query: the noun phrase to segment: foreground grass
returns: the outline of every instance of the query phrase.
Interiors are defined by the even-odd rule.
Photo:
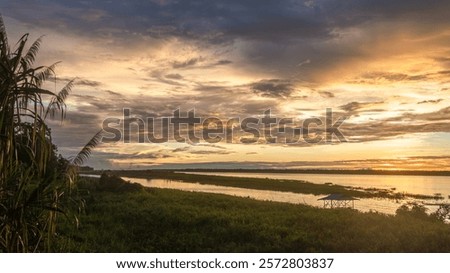
[[[64,220],[60,231],[59,248],[66,252],[446,252],[450,251],[450,226],[428,219],[420,219],[409,216],[390,216],[373,213],[361,213],[349,209],[335,210],[328,210],[299,205],[260,201],[214,194],[194,193],[163,189],[146,189],[138,185],[125,183],[116,179],[107,183],[92,181],[84,188],[90,191],[85,196],[87,204],[86,213],[80,217],[80,225],[78,229]]]

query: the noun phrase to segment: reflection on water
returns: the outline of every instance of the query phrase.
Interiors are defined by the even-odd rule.
[[[102,175],[92,174],[79,174],[80,177],[84,177],[95,178],[100,178],[101,176]]]
[[[131,182],[138,183],[146,187],[176,189],[185,191],[224,194],[235,196],[252,198],[258,200],[282,202],[297,204],[305,204],[317,207],[322,207],[323,205],[322,201],[316,200],[326,195],[320,195],[316,196],[311,194],[302,194],[285,192],[258,190],[241,188],[210,185],[206,185],[195,183],[187,183],[176,181],[160,179],[142,179],[138,178],[122,177],[123,179]],[[398,202],[393,200],[383,199],[362,199],[355,202],[355,209],[366,212],[372,210],[384,213],[394,214],[396,209],[407,201]]]
[[[234,177],[242,177],[265,178],[278,179],[301,180],[319,184],[330,183],[347,186],[369,188],[395,189],[398,192],[404,192],[416,194],[434,195],[434,194],[438,193],[447,198],[450,194],[450,176],[416,176],[394,175],[359,175],[337,174],[313,174],[291,173],[261,173],[217,172],[185,172],[187,173],[205,175],[216,175]]]

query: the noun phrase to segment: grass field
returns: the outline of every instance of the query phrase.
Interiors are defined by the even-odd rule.
[[[61,219],[63,225],[59,231],[58,250],[68,252],[446,252],[450,251],[450,226],[425,215],[414,216],[414,213],[403,213],[397,216],[374,213],[363,213],[348,209],[339,209],[329,210],[300,205],[260,201],[223,195],[185,192],[165,189],[148,189],[136,184],[127,183],[116,177],[104,177],[100,180],[88,179],[79,186],[87,205],[85,212],[80,215],[80,224],[78,229],[67,219]]]

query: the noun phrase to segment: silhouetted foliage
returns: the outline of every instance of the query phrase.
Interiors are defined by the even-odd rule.
[[[443,204],[441,205],[440,205],[436,212],[432,213],[431,215],[440,221],[445,222],[449,220],[450,220],[450,205],[448,204]]]
[[[43,84],[53,76],[56,64],[48,66],[33,66],[41,44],[41,37],[27,48],[28,34],[23,35],[16,44],[14,48],[10,47],[3,21],[0,16],[0,252],[22,252],[51,251],[52,241],[56,233],[56,221],[58,213],[69,212],[67,208],[74,204],[71,194],[76,176],[76,168],[66,160],[57,154],[56,146],[52,142],[51,132],[46,122],[46,118],[54,118],[58,113],[60,118],[64,120],[66,107],[65,101],[73,84],[72,80],[57,93],[46,90]],[[76,164],[81,164],[87,157],[75,158]],[[92,140],[88,144],[89,149],[93,149]]]
[[[404,216],[417,218],[422,219],[431,219],[430,215],[427,214],[427,209],[424,205],[414,202],[408,202],[408,203],[401,206],[396,210],[396,215],[400,216]]]

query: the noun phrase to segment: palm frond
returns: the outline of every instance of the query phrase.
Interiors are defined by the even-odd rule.
[[[57,62],[47,67],[40,67],[36,68],[36,71],[39,71],[35,77],[34,80],[36,81],[36,85],[38,86],[42,86],[40,85],[47,80],[52,76],[56,74],[54,70],[59,62]]]
[[[76,166],[80,166],[88,159],[91,154],[93,149],[99,144],[102,138],[104,132],[103,129],[102,129],[94,135],[91,139],[82,149],[75,157],[71,159],[71,163]]]
[[[61,119],[62,121],[65,117],[65,108],[66,106],[65,101],[74,85],[76,78],[66,84],[57,95],[52,98],[47,108],[46,112],[44,116],[44,120],[49,114],[51,118],[53,118],[56,112],[59,111],[61,112]]]
[[[40,47],[42,41],[42,37],[44,36],[41,36],[33,43],[26,54],[23,58],[24,62],[26,62],[26,63],[28,67],[32,65],[34,63],[35,59]]]
[[[0,50],[3,58],[4,56],[5,55],[9,55],[9,45],[5,27],[4,22],[1,16],[0,17]]]
[[[24,70],[24,67],[20,67],[23,56],[22,55],[25,49],[25,46],[27,42],[29,34],[27,33],[28,34],[24,34],[18,41],[16,45],[17,47],[15,50],[11,59],[12,67],[13,67],[13,71],[17,71]]]

